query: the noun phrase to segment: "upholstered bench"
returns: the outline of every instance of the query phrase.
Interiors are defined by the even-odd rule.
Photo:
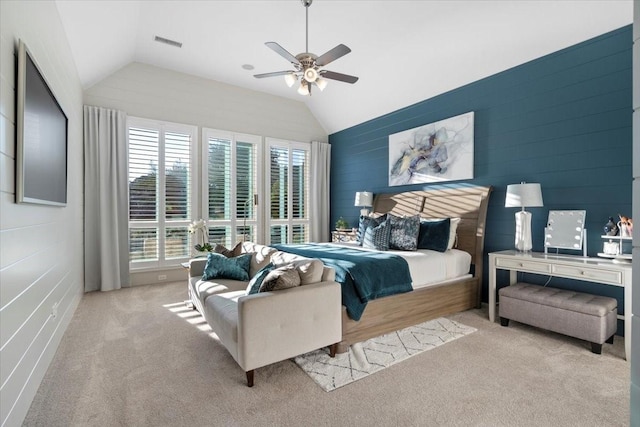
[[[507,327],[510,319],[522,323],[570,336],[591,342],[592,353],[601,354],[603,342],[612,343],[617,327],[617,301],[611,298],[523,283],[519,283],[499,289],[499,313],[501,325]]]

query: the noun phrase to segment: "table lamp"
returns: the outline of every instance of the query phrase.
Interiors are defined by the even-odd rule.
[[[369,212],[368,208],[372,206],[373,202],[373,193],[365,191],[363,192],[356,192],[354,206],[358,207],[362,207],[360,214],[363,216],[368,216]]]
[[[539,183],[527,183],[523,182],[519,184],[512,184],[507,186],[505,203],[505,207],[520,207],[522,210],[515,213],[516,230],[515,231],[515,246],[518,251],[529,251],[532,249],[531,228],[531,213],[526,211],[524,207],[543,207],[543,201],[541,191],[541,187]]]

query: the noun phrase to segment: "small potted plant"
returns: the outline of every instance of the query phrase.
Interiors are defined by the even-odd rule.
[[[349,223],[342,217],[340,217],[336,222],[335,226],[337,231],[348,231],[349,229]]]

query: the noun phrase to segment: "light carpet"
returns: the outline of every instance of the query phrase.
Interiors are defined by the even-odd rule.
[[[330,357],[326,348],[307,353],[295,358],[295,362],[319,385],[326,391],[331,391],[351,383],[418,354],[462,337],[476,331],[476,329],[445,318],[439,318],[371,339],[364,342],[351,345],[348,351],[337,355],[333,358]]]

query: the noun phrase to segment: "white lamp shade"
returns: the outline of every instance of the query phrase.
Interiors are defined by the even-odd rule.
[[[507,189],[505,201],[505,207],[543,207],[543,202],[540,184],[538,183],[523,183],[519,184],[512,184],[507,186]]]
[[[318,77],[315,82],[316,86],[322,91],[325,89],[328,83],[327,80],[320,77]]]
[[[373,203],[373,194],[370,192],[365,192],[367,191],[363,192],[356,192],[354,206],[361,207],[371,207]]]
[[[293,73],[289,73],[284,76],[285,81],[288,86],[288,87],[292,87],[295,83],[297,80],[297,76]]]
[[[297,92],[301,95],[308,95],[310,94],[308,85],[306,81],[301,81],[300,87],[298,88]]]

